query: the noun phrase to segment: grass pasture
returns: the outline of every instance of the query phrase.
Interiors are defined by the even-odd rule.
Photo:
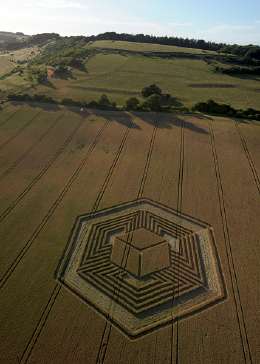
[[[48,87],[41,85],[36,88],[34,92],[44,93],[59,99],[67,97],[82,101],[89,101],[98,99],[105,92],[111,99],[119,104],[123,105],[128,98],[134,95],[141,97],[141,89],[149,84],[156,83],[166,92],[170,93],[186,106],[189,107],[193,106],[196,102],[205,101],[211,98],[220,103],[227,103],[236,108],[241,108],[245,109],[249,107],[259,109],[260,99],[259,86],[260,78],[244,78],[232,77],[227,75],[214,73],[211,66],[202,60],[184,59],[180,58],[172,59],[162,59],[137,55],[125,55],[105,53],[99,53],[89,59],[86,64],[87,72],[77,71],[73,71],[73,78],[65,80],[63,79],[52,79],[51,83]]]
[[[260,127],[257,123],[237,121],[225,118],[211,118],[204,116],[169,114],[106,112],[87,110],[83,113],[76,109],[44,105],[9,104],[0,110],[0,238],[1,242],[0,265],[0,363],[99,363],[112,364],[116,363],[169,364],[177,360],[184,363],[213,363],[260,363],[259,341],[260,325],[256,318],[259,311],[260,249],[259,245],[260,187]],[[89,304],[80,299],[57,280],[55,271],[61,260],[77,216],[134,200],[145,197],[210,224],[214,231],[216,249],[226,291],[224,299],[185,318],[167,324],[133,341]],[[121,66],[121,79],[127,80],[122,69],[145,72],[144,60],[119,59],[117,64],[111,60],[109,71],[116,74]],[[89,65],[89,75],[101,72],[103,59],[100,55],[100,67],[93,58]],[[158,69],[150,59],[149,71],[164,73],[163,67]],[[128,82],[135,84],[132,90],[144,81],[136,77]],[[121,289],[117,282],[113,288],[115,300]],[[122,88],[123,83],[115,80],[113,86]],[[208,81],[203,78],[190,82],[204,83]],[[99,87],[110,86],[100,82]],[[110,314],[116,309],[112,304]],[[196,90],[205,90],[200,86]]]
[[[6,55],[1,55],[0,53],[0,77],[1,77],[12,70],[14,68],[14,64],[10,61],[10,57]]]
[[[217,54],[213,51],[202,50],[193,48],[189,48],[173,46],[156,44],[144,43],[130,42],[122,41],[100,40],[98,41],[92,42],[86,47],[93,48],[98,48],[120,50],[125,50],[141,52],[174,52],[181,53],[196,54],[200,55],[205,54]]]

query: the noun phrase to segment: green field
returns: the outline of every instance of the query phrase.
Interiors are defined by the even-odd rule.
[[[20,62],[26,62],[39,53],[40,49],[37,47],[31,47],[29,48],[25,48],[6,53],[0,53],[0,90],[5,92],[9,92],[15,90],[22,91],[31,87],[29,80],[27,80],[25,75],[23,76],[19,76],[18,73],[13,74],[9,74],[14,68],[20,65]]]
[[[39,93],[45,93],[56,98],[61,99],[67,97],[82,101],[91,101],[99,98],[101,94],[106,94],[114,101],[122,105],[130,96],[137,96],[141,97],[140,92],[142,88],[152,83],[156,83],[162,88],[164,92],[170,93],[186,106],[191,107],[194,103],[211,98],[218,102],[224,103],[228,103],[237,108],[249,108],[247,107],[259,108],[260,100],[260,78],[254,79],[233,77],[226,75],[214,73],[211,66],[202,60],[184,59],[180,58],[172,59],[164,59],[133,55],[107,54],[100,53],[90,58],[86,64],[87,72],[73,71],[73,79],[64,80],[54,79],[51,80],[52,87],[39,85],[35,91]]]
[[[86,47],[91,48],[99,48],[112,49],[125,50],[141,52],[176,52],[180,53],[199,54],[217,54],[216,52],[197,49],[174,46],[155,44],[143,43],[133,42],[117,41],[105,40],[92,42]]]
[[[10,61],[10,57],[7,55],[1,55],[0,53],[0,77],[1,77],[12,70],[14,67],[13,63]]]
[[[134,96],[142,99],[141,94],[142,87],[155,83],[166,93],[170,93],[177,101],[176,105],[191,108],[195,103],[212,99],[219,103],[226,103],[238,109],[254,108],[259,110],[260,98],[260,76],[231,76],[214,72],[214,65],[230,67],[230,63],[220,63],[221,60],[216,52],[170,46],[113,41],[98,41],[88,43],[85,47],[91,52],[85,59],[85,71],[72,68],[70,77],[58,78],[50,78],[46,84],[36,84],[28,79],[27,64],[23,64],[24,71],[22,75],[15,74],[0,80],[0,89],[6,93],[18,91],[48,95],[59,101],[66,97],[79,101],[88,102],[99,99],[102,94],[107,94],[111,100],[116,102],[119,106],[123,106],[128,98]],[[23,61],[40,53],[40,48],[29,48],[0,56],[0,76],[9,71]],[[45,67],[49,64],[39,63],[38,66]],[[170,52],[169,58],[165,58],[165,52]],[[154,52],[158,52],[155,57]],[[10,62],[11,58],[15,62]]]

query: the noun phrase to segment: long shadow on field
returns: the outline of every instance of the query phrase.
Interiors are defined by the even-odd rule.
[[[260,126],[260,121],[258,120],[247,119],[237,118],[233,118],[230,120],[234,120],[233,121],[238,123],[239,124],[245,124],[249,125]]]
[[[27,104],[29,106],[33,108],[39,108],[45,111],[59,111],[61,109],[59,105],[57,104],[52,103],[36,102],[22,101],[21,103],[23,104]],[[19,104],[19,102],[15,101],[12,101],[11,104],[15,105]]]
[[[179,127],[183,126],[185,128],[201,134],[208,134],[208,132],[204,129],[192,122],[187,120],[182,119],[175,115],[170,114],[156,113],[136,113],[136,116],[140,117],[143,121],[148,123],[154,126],[156,121],[157,123],[157,127],[160,128],[170,129],[173,127]]]
[[[98,117],[102,117],[112,122],[116,122],[120,124],[129,128],[136,129],[141,129],[139,125],[138,125],[134,122],[134,118],[130,115],[132,114],[122,111],[105,111],[93,109],[92,108],[91,113]]]

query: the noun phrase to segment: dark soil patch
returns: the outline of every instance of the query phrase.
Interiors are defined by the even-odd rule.
[[[190,84],[187,86],[194,88],[224,88],[222,89],[229,88],[236,88],[237,86],[232,84],[228,84],[208,83],[193,83],[195,84]]]

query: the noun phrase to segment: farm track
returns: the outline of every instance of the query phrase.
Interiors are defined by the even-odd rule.
[[[177,203],[177,197],[178,169],[180,151],[179,147],[181,138],[181,120],[176,125],[174,132],[169,134],[168,129],[156,129],[156,137],[153,142],[151,137],[152,144],[147,155],[149,162],[146,162],[146,172],[141,174],[145,177],[146,183],[143,184],[143,195],[152,199],[169,205],[176,209]],[[118,330],[112,327],[108,344],[104,363],[135,363],[138,357],[140,363],[144,364],[157,363],[170,363],[170,357],[171,346],[170,337],[170,331],[169,326],[157,332],[155,332],[137,341],[130,341],[123,335],[119,334]],[[160,118],[158,114],[157,124],[160,125]],[[165,165],[171,165],[170,169],[165,168]],[[169,146],[171,151],[169,154]]]
[[[75,214],[75,209],[76,207],[76,215],[81,212],[77,213],[80,203],[82,204],[83,211],[85,210],[85,206],[88,201],[90,197],[89,194],[87,199],[83,201],[79,198],[78,192],[78,188],[77,183],[82,183],[81,189],[83,193],[88,191],[85,189],[86,181],[83,182],[85,178],[93,173],[93,169],[99,161],[99,167],[96,173],[97,178],[96,182],[93,186],[93,193],[91,189],[92,197],[96,196],[96,190],[100,184],[100,176],[104,175],[102,179],[102,184],[107,174],[103,175],[107,168],[105,166],[110,164],[110,160],[114,159],[114,152],[117,142],[119,145],[118,137],[119,137],[118,133],[120,132],[120,141],[121,139],[121,130],[123,130],[123,127],[117,125],[117,124],[106,121],[105,123],[106,125],[106,133],[103,133],[99,142],[92,157],[89,154],[89,168],[84,168],[84,166],[81,172],[81,177],[78,182],[73,184],[74,185],[73,190],[69,195],[66,195],[66,202],[70,199],[71,194],[76,198],[77,204],[73,206],[72,213],[69,209],[69,213],[74,220]],[[45,228],[41,235],[37,240],[37,245],[34,244],[26,257],[26,261],[30,261],[32,263],[25,263],[29,270],[35,271],[36,270],[32,267],[39,258],[37,251],[38,251],[40,245],[44,248],[44,252],[48,254],[48,252],[45,248],[46,242],[44,242],[44,237],[46,232]],[[39,315],[38,314],[42,312],[42,303],[45,302],[45,294],[50,295],[54,281],[53,278],[53,272],[52,268],[49,272],[50,276],[47,281],[48,285],[48,293],[45,289],[45,293],[40,289],[39,293],[42,297],[42,301],[36,301],[34,308],[30,307],[30,312],[33,308],[37,318]],[[56,266],[62,252],[63,246],[64,245],[56,244],[53,247],[59,251],[52,255],[53,264]],[[57,223],[54,222],[63,213],[63,209],[59,208],[59,212],[55,214],[54,220],[52,219],[50,223],[49,230],[53,230],[56,235],[56,229]],[[21,353],[20,350],[24,350],[24,343],[22,342],[29,340],[26,335],[23,339],[19,341],[19,358]],[[15,284],[22,278],[18,272],[12,280],[11,284]],[[103,146],[107,144],[109,141],[112,151],[108,153],[104,150]],[[46,275],[41,277],[41,271],[37,271],[37,275],[39,275],[38,279],[46,283]],[[28,296],[28,292],[21,291],[17,294],[25,297]],[[36,321],[35,323],[34,318],[30,319],[31,324],[31,328],[35,327]],[[63,242],[66,242],[69,231],[64,235]],[[19,312],[16,311],[14,318],[16,320],[20,320],[20,316],[15,315]],[[66,224],[63,228],[70,229],[70,224]],[[93,131],[91,139],[96,139],[96,131],[94,136]],[[100,155],[104,156],[102,162],[100,160]],[[94,123],[96,130],[99,123]],[[38,282],[34,289],[38,290]],[[62,220],[66,218],[65,214]],[[42,260],[43,263],[48,261]],[[19,269],[23,267],[19,265]],[[89,177],[87,177],[87,182],[89,179]],[[110,124],[110,128],[107,127]],[[17,286],[20,286],[19,282]],[[115,140],[115,135],[117,136]],[[47,245],[49,243],[47,240]],[[109,164],[106,164],[107,161]],[[16,340],[14,336],[14,340]]]
[[[235,125],[241,141],[242,146],[251,169],[254,180],[259,193],[260,195],[260,179],[257,170],[250,152],[248,148],[246,140],[243,135],[242,131],[241,131],[239,126],[238,121],[234,121]]]
[[[184,167],[184,159],[185,155],[184,142],[184,124],[182,121],[181,132],[180,149],[179,172],[178,180],[177,197],[177,210],[178,214],[181,214],[182,210],[183,187]],[[179,362],[179,320],[177,317],[176,323],[174,317],[172,317],[171,341],[171,364],[175,363],[178,364]],[[179,263],[177,266],[178,278],[177,294],[173,289],[173,302],[179,294]],[[175,341],[175,347],[173,346]]]
[[[22,355],[21,363],[27,363],[33,350],[34,346],[37,342],[38,338],[40,335],[48,319],[48,317],[53,307],[60,292],[61,288],[60,284],[57,283],[52,293],[45,310],[38,324],[37,325],[32,337],[29,342],[24,351]],[[92,209],[93,212],[97,211],[101,200],[104,194],[110,179],[116,167],[121,154],[126,142],[130,130],[127,127],[116,155],[110,168],[103,184],[100,190]],[[102,131],[100,131],[100,135],[107,125],[106,123]],[[94,150],[95,146],[93,146],[92,150]],[[97,144],[94,142],[95,145]]]
[[[60,155],[61,155],[72,140],[76,133],[78,131],[82,124],[82,122],[77,125],[76,126],[71,133],[60,147],[48,161],[45,165],[26,187],[17,197],[16,199],[12,201],[10,205],[0,214],[0,224],[5,219],[31,190],[41,179],[48,171],[53,165]]]
[[[245,320],[245,317],[241,301],[241,297],[239,287],[237,274],[234,261],[232,248],[227,217],[224,192],[223,187],[218,157],[213,126],[209,120],[209,126],[212,149],[212,152],[217,183],[218,188],[219,204],[223,227],[223,231],[225,240],[226,248],[226,256],[227,254],[229,272],[231,279],[233,296],[235,301],[236,309],[237,320],[239,324],[241,343],[243,348],[244,362],[247,363],[252,363],[252,359]]]
[[[44,140],[44,138],[48,136],[55,127],[57,124],[55,123],[59,122],[63,115],[62,115],[53,121],[53,124],[48,127],[46,131],[45,130],[41,136],[23,153],[13,162],[11,166],[6,169],[1,175],[0,173],[0,182],[9,174],[14,171],[14,170],[27,156],[30,153],[37,147],[40,142]],[[0,220],[1,222],[1,217]]]
[[[35,121],[41,112],[42,111],[39,111],[28,121],[13,135],[11,136],[5,141],[1,144],[0,145],[0,151],[5,147],[11,142],[14,140],[27,128]]]
[[[7,117],[7,118],[0,122],[0,127],[1,127],[11,120],[15,115],[16,117],[16,115],[19,111],[19,109],[18,109],[13,112],[15,113],[13,113]],[[6,107],[2,110],[4,110],[8,107]]]
[[[121,176],[122,168],[118,169],[125,163],[122,161],[127,161],[128,159],[132,154],[129,149],[130,146],[132,150],[132,147],[129,138],[128,139],[130,144],[125,148],[124,149],[124,153],[125,155],[120,157],[120,165],[117,166],[117,170],[115,171],[114,172],[112,177],[111,177],[114,181],[114,183],[119,182],[121,182]],[[112,179],[109,185],[109,189],[106,193],[105,206],[103,203],[101,207],[101,208],[107,206],[107,204],[114,203],[112,202],[108,202],[110,197],[114,194],[115,188],[120,187],[117,185],[112,184]],[[60,309],[61,303],[64,304],[64,292],[59,302],[55,308],[55,311],[52,316],[54,315],[56,316],[58,311],[58,316],[60,313]],[[93,356],[93,362],[95,359],[94,360],[95,351],[92,350],[89,354],[89,355]],[[139,136],[140,132],[133,129],[136,131],[130,134],[135,133],[134,134]],[[97,350],[98,350],[99,340],[97,336],[97,341],[95,345],[97,346]],[[56,360],[64,360],[60,356],[61,353],[57,354],[59,359]],[[134,180],[138,177],[138,179],[140,178],[139,173],[135,175]],[[53,324],[52,318],[49,322],[48,326]],[[46,332],[48,332],[48,329],[46,329],[43,337],[46,337]],[[80,311],[79,316],[83,315],[85,310],[81,313]],[[141,166],[142,165],[138,166],[138,170],[140,170]],[[142,150],[142,147],[139,147],[140,151]],[[76,304],[77,306],[77,302],[74,302],[73,305]],[[32,358],[37,357],[36,354]],[[68,354],[73,356],[73,353]],[[69,317],[67,325],[69,324]],[[126,191],[123,188],[122,191]],[[63,327],[61,327],[61,330],[63,330]],[[54,345],[59,348],[59,344],[58,346]],[[130,139],[133,140],[133,137]],[[129,188],[132,185],[130,184]],[[137,195],[138,191],[136,191]],[[97,328],[96,326],[96,330],[98,330]],[[103,327],[101,330],[103,331]],[[100,330],[100,334],[101,336],[101,332]],[[90,315],[93,316],[93,314]],[[140,140],[140,135],[139,138]],[[36,352],[37,353],[38,349]]]
[[[81,162],[78,168],[74,172],[70,178],[65,185],[62,191],[49,209],[48,213],[44,217],[41,222],[36,228],[31,236],[21,250],[9,268],[0,280],[0,289],[2,289],[11,275],[14,271],[32,245],[33,243],[57,208],[75,180],[86,163],[89,156],[94,149],[97,143],[100,136],[103,132],[107,126],[109,122],[107,122],[100,130],[92,145],[90,147],[88,151],[87,155]],[[65,142],[59,150],[59,154],[61,154],[72,139],[76,132],[78,131],[82,124],[81,121],[76,127],[73,132]],[[18,201],[16,200],[13,205],[9,207],[8,211],[6,211],[4,215],[0,217],[1,222],[10,212],[20,201],[24,196],[22,193]],[[46,173],[45,169],[42,173]],[[35,184],[38,180],[37,178],[36,182],[34,181]],[[25,193],[28,193],[27,189]],[[31,184],[30,187],[31,190]]]
[[[119,294],[121,287],[118,281],[118,285],[113,287],[113,294],[110,308],[107,314],[107,318],[101,339],[97,355],[96,364],[103,364],[105,360],[111,333],[112,325],[110,321],[113,316],[113,303],[115,299]],[[149,168],[154,146],[157,130],[157,121],[153,131],[151,138],[149,147],[145,164],[139,189],[138,193],[137,198],[143,197],[143,193],[145,185],[147,179],[147,175]],[[129,255],[129,249],[127,253],[125,247],[124,251],[121,264],[122,266],[126,267]]]

